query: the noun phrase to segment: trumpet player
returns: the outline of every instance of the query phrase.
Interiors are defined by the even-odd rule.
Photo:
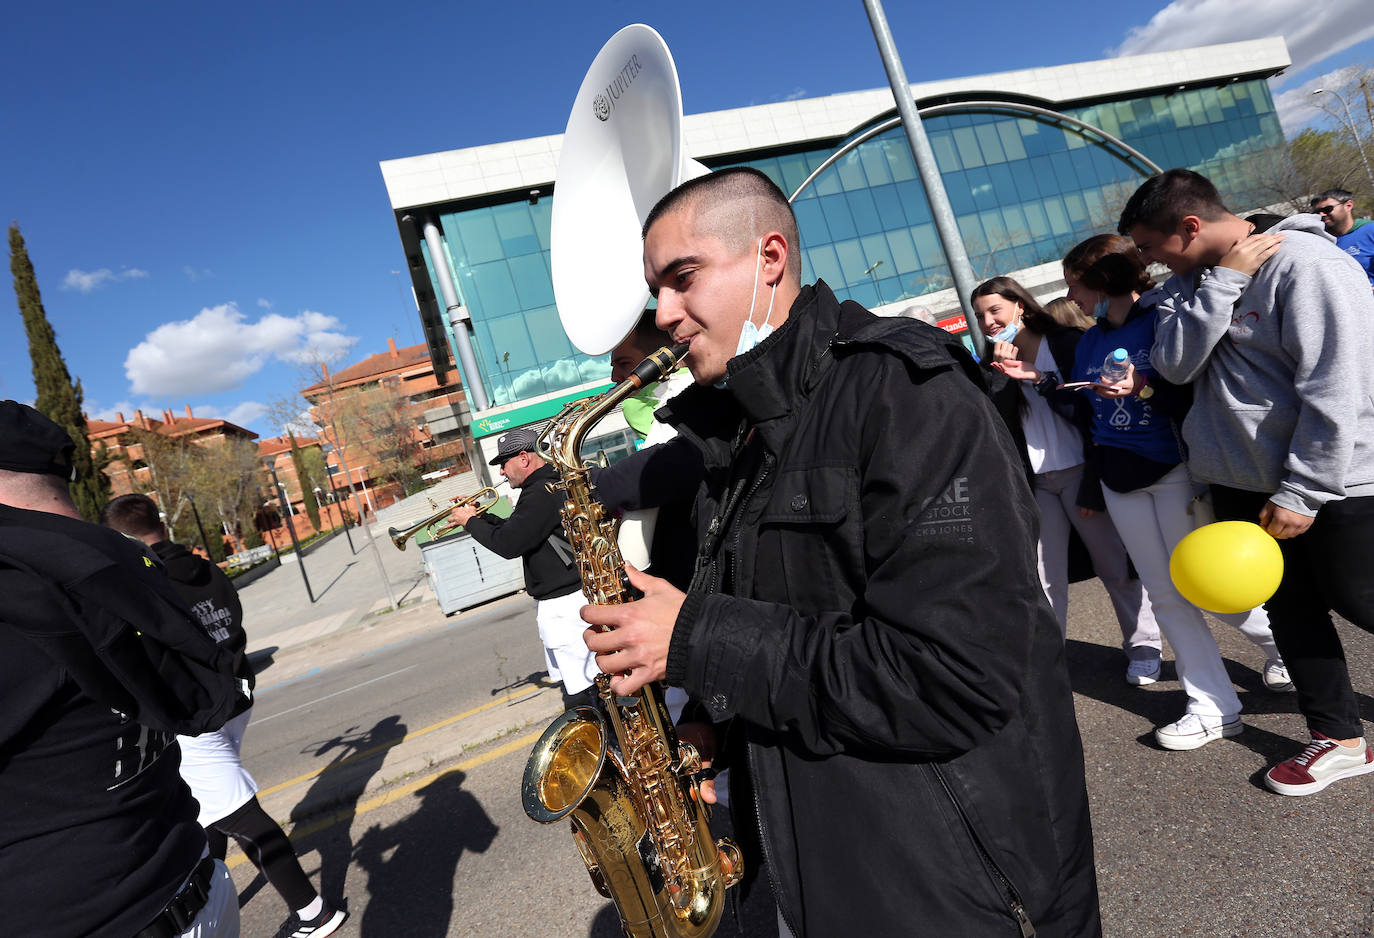
[[[547,488],[558,476],[537,454],[537,434],[529,428],[519,428],[499,437],[497,454],[490,462],[521,494],[509,518],[502,519],[483,512],[474,504],[459,504],[449,514],[450,521],[462,525],[475,541],[506,559],[521,558],[527,593],[535,600],[538,631],[545,650],[550,686],[562,685],[566,704],[589,687],[598,671],[594,659],[580,637],[585,626],[578,616],[583,599],[580,579],[564,535],[559,513],[560,499]]]
[[[1034,505],[1009,436],[993,411],[970,355],[941,331],[909,319],[877,317],[854,302],[841,303],[823,282],[803,287],[796,221],[782,192],[761,172],[736,167],[685,182],[657,204],[644,226],[644,274],[658,302],[657,324],[691,347],[687,358],[695,383],[657,412],[700,450],[706,468],[694,499],[700,543],[694,578],[685,593],[662,579],[628,571],[644,599],[622,605],[587,606],[585,641],[620,695],[661,679],[692,693],[711,721],[682,735],[716,743],[717,764],[733,768],[735,826],[759,841],[767,870],[783,936],[1022,936],[1092,938],[1101,932],[1081,749],[1058,626],[1036,578]]]

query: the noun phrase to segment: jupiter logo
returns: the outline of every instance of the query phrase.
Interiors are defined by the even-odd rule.
[[[594,113],[598,120],[603,122],[609,119],[615,107],[615,103],[628,89],[641,70],[641,66],[636,55],[632,55],[625,65],[603,91],[595,96],[592,102]]]

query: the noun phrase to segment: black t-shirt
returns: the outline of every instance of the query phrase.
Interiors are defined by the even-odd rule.
[[[153,921],[194,867],[207,842],[197,822],[197,805],[178,772],[180,757],[172,723],[158,730],[135,721],[109,705],[123,671],[113,664],[107,684],[93,679],[99,656],[79,652],[90,637],[73,623],[78,615],[115,633],[113,608],[125,611],[152,634],[197,629],[183,605],[154,586],[163,574],[147,567],[140,548],[111,530],[61,517],[0,506],[0,907],[5,935],[128,938]],[[175,684],[194,671],[177,671],[162,648],[149,653],[144,685],[172,674],[166,686],[130,692],[132,710],[181,718],[185,724],[213,722],[230,709],[213,703],[214,715],[189,705],[183,710],[168,703],[187,694]],[[217,701],[232,687],[232,677],[217,681],[222,662],[206,673],[202,690]],[[17,555],[14,546],[26,539],[40,551],[64,551],[58,558]],[[70,579],[52,578],[33,569],[46,563],[76,571]],[[186,646],[194,652],[206,639],[198,633]],[[82,686],[92,684],[102,703]]]

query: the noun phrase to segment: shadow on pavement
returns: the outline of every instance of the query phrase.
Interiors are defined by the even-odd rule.
[[[1137,715],[1158,726],[1177,720],[1186,705],[1186,697],[1178,683],[1174,662],[1165,660],[1159,684],[1144,688],[1127,685],[1123,679],[1125,659],[1119,649],[1070,638],[1066,643],[1066,656],[1072,685],[1075,692]],[[1293,756],[1306,741],[1294,692],[1276,693],[1264,688],[1262,677],[1254,668],[1223,657],[1228,675],[1237,687],[1242,709],[1242,719],[1247,714],[1292,714],[1298,717],[1292,737],[1274,733],[1247,723],[1244,732],[1231,739],[1262,757],[1268,763],[1251,781],[1263,788],[1262,776],[1269,764]],[[1356,693],[1364,719],[1374,719],[1374,701],[1367,695]],[[1143,746],[1159,749],[1150,731],[1136,738]]]
[[[524,677],[515,680],[507,684],[491,690],[491,697],[500,696],[525,687],[556,688],[561,688],[561,683],[548,681],[546,672],[532,672]]]
[[[360,733],[355,728],[307,748],[305,752],[320,757],[335,751],[333,759],[318,775],[310,789],[291,812],[291,821],[300,825],[290,833],[298,855],[313,849],[320,857],[319,892],[330,902],[339,903],[343,897],[348,866],[353,854],[349,824],[335,822],[351,818],[368,783],[381,767],[388,750],[402,741],[408,729],[397,715],[380,719],[371,729]]]
[[[330,589],[339,582],[339,581],[357,561],[348,561],[339,571],[334,577],[315,597],[316,602],[323,598]]]
[[[268,669],[274,662],[273,654],[279,650],[279,646],[272,645],[257,649],[247,654],[247,660],[255,675],[259,674]]]
[[[352,857],[367,876],[368,901],[359,926],[360,937],[385,938],[402,935],[435,936],[448,934],[453,910],[453,884],[463,852],[485,853],[499,831],[475,797],[461,787],[466,774],[452,769],[414,793],[421,801],[419,807],[399,822],[388,827],[372,825],[358,839]]]

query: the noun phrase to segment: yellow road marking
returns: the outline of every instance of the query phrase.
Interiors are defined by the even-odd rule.
[[[409,733],[402,737],[356,753],[346,758],[258,792],[260,799],[298,784],[311,780],[328,771],[332,771],[359,760],[394,747],[495,707],[505,705],[537,693],[542,688],[533,687],[487,703],[441,721],[425,728]]]
[[[468,771],[518,750],[532,746],[543,733],[542,729],[513,740],[487,753],[461,762],[449,769],[416,779],[385,793],[306,824],[294,827],[288,834],[292,837],[305,837],[323,830],[334,825],[393,803],[453,773]],[[242,852],[226,859],[226,865],[232,870],[249,859]]]

